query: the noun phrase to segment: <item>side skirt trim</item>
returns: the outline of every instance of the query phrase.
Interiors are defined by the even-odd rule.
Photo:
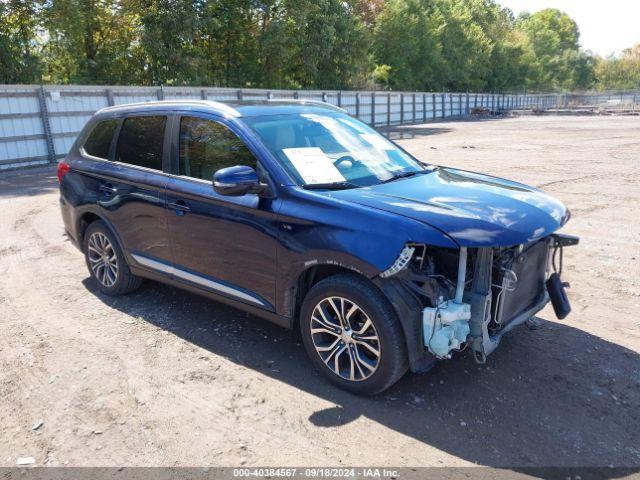
[[[264,308],[269,308],[264,302],[253,296],[238,289],[229,286],[220,282],[215,281],[208,278],[168,264],[137,254],[131,254],[135,261],[148,268],[159,271],[164,273],[199,285],[217,292],[231,296],[253,304],[258,305]]]

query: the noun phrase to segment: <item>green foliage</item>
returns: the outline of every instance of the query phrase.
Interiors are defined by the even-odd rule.
[[[130,46],[136,41],[137,17],[130,12],[127,5],[117,0],[47,0],[43,5],[41,16],[42,27],[46,30],[48,39],[43,48],[42,57],[44,67],[43,80],[56,83],[117,84],[135,83],[141,80],[139,66],[131,54],[136,50]]]
[[[387,81],[390,88],[398,90],[429,90],[442,83],[443,66],[442,47],[438,40],[438,24],[434,21],[432,5],[426,0],[389,0],[385,8],[378,17],[374,30],[374,41],[373,48],[376,64],[388,66]]]
[[[502,8],[492,0],[389,0],[378,18],[373,32],[374,57],[376,64],[390,66],[385,76],[385,85],[394,88],[461,91],[472,91],[552,90],[578,88],[586,88],[593,83],[593,59],[579,48],[579,32],[575,23],[566,14],[554,9],[522,15],[516,20],[510,10]]]
[[[600,59],[580,49],[578,28],[572,18],[553,8],[515,18],[511,11],[498,5],[495,0],[36,0],[0,0],[0,83],[55,83],[228,86],[233,87],[346,89],[359,88],[436,91],[532,91],[601,88],[639,88],[639,46],[627,51],[619,58]]]
[[[517,19],[515,27],[525,34],[523,48],[528,52],[526,56],[529,64],[529,73],[526,83],[529,88],[544,90],[570,89],[575,86],[574,81],[577,74],[574,70],[583,66],[579,46],[579,31],[575,22],[566,14],[556,9],[546,9],[533,14],[524,14]]]
[[[602,89],[627,90],[640,90],[640,43],[633,47],[625,50],[619,58],[614,57],[610,57],[606,59],[599,59],[596,61],[595,72],[598,87]]]
[[[39,80],[39,73],[41,65],[38,54],[38,48],[35,30],[37,23],[37,16],[36,5],[32,2],[20,0],[10,0],[6,2],[0,0],[0,83],[31,83]]]

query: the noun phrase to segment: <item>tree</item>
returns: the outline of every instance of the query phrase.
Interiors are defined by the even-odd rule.
[[[342,89],[384,87],[398,90],[455,91],[567,90],[592,88],[595,81],[602,88],[630,88],[638,85],[638,46],[618,57],[600,59],[580,49],[578,26],[569,16],[553,8],[516,17],[493,0],[36,0],[0,0],[0,82],[37,82],[103,84],[202,85],[237,87]]]
[[[40,81],[41,63],[39,52],[39,46],[35,35],[37,24],[37,13],[34,2],[19,0],[10,0],[6,2],[0,1],[0,83],[32,83]]]
[[[579,39],[579,31],[576,23],[566,14],[556,9],[546,9],[532,14],[524,13],[517,19],[516,28],[524,33],[522,48],[526,51],[525,57],[529,67],[527,82],[528,87],[532,89],[545,90],[570,89],[578,76],[584,84],[589,75],[584,69],[589,69],[589,62],[580,54]],[[582,69],[581,73],[576,77],[576,68]]]
[[[42,23],[47,32],[48,40],[43,50],[43,57],[46,58],[45,79],[53,82],[70,83],[108,84],[113,83],[136,83],[141,81],[140,71],[133,59],[132,46],[137,40],[136,33],[137,17],[129,11],[127,3],[120,0],[46,0],[43,6]]]
[[[624,50],[620,57],[609,57],[605,59],[596,59],[595,74],[598,88],[603,89],[630,90],[636,90],[640,89],[640,42],[633,47]]]
[[[482,0],[440,0],[436,5],[434,17],[438,25],[438,40],[440,44],[444,66],[443,65],[444,88],[451,91],[483,90],[486,86],[491,73],[491,55],[495,45],[495,41],[490,35],[498,10],[493,3]]]
[[[374,31],[374,60],[376,64],[388,66],[388,87],[394,89],[421,90],[438,90],[443,84],[443,75],[444,65],[442,55],[442,47],[439,41],[439,24],[435,21],[433,5],[425,0],[389,0],[377,19]]]
[[[290,65],[287,69],[287,76],[295,87],[304,88],[314,87],[319,88],[345,88],[349,86],[352,79],[366,70],[367,50],[365,27],[360,17],[356,15],[352,3],[340,0],[287,0],[286,35],[291,52]]]
[[[199,85],[209,83],[211,74],[205,59],[204,45],[209,26],[202,20],[206,5],[200,2],[189,0],[144,0],[132,7],[139,18],[139,35],[144,75],[147,83],[157,85]]]

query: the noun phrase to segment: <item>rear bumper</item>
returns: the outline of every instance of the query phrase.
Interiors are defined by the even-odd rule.
[[[71,242],[76,248],[81,249],[81,246],[79,242],[79,237],[76,226],[77,225],[75,209],[68,203],[61,194],[59,198],[59,203],[64,226],[65,233]]]

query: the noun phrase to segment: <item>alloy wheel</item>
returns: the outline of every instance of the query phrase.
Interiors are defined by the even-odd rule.
[[[381,349],[378,334],[373,323],[364,310],[351,300],[341,297],[326,297],[318,303],[314,309],[310,319],[311,337],[316,351],[326,366],[338,376],[349,381],[362,381],[370,377],[377,369],[380,362]]]
[[[97,231],[91,234],[88,241],[88,256],[90,267],[96,279],[105,287],[111,287],[116,283],[118,271],[118,266],[117,257],[113,246],[106,235]]]

